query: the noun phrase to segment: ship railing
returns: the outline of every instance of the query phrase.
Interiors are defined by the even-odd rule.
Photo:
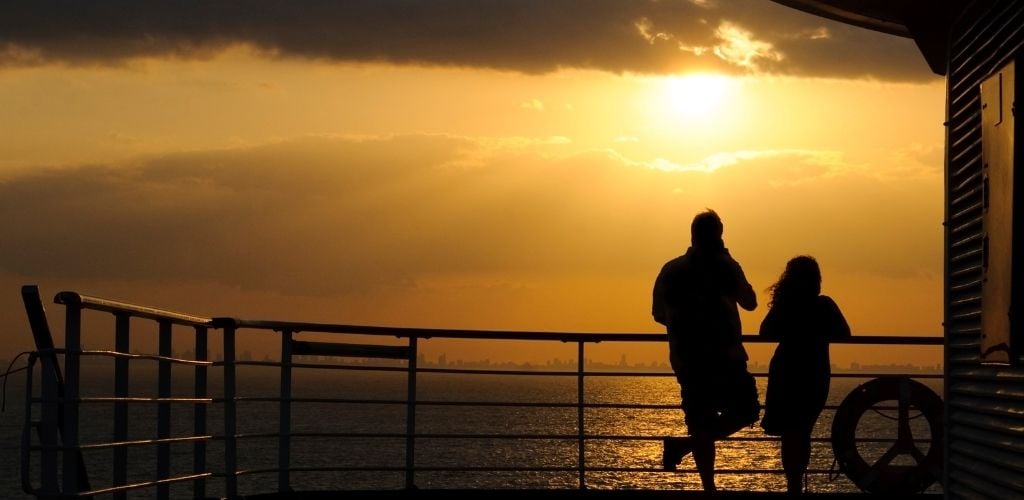
[[[210,319],[68,292],[59,293],[54,300],[65,307],[64,348],[55,348],[36,288],[27,286],[21,290],[38,349],[30,355],[26,379],[25,423],[22,434],[21,478],[24,491],[42,497],[111,495],[115,498],[125,498],[128,491],[156,487],[157,497],[168,498],[170,484],[193,480],[196,496],[205,496],[204,480],[213,475],[206,467],[206,442],[213,438],[207,431],[207,406],[213,401],[207,394],[207,371],[213,363],[205,359]],[[81,397],[81,363],[83,358],[102,357],[114,358],[113,395],[109,397]],[[114,320],[114,350],[82,350],[82,313],[86,309],[110,314]],[[84,404],[112,404],[112,441],[81,443],[79,409]],[[133,397],[129,395],[129,360],[156,361],[158,370],[157,393],[156,397]],[[129,447],[156,446],[156,479],[129,483],[127,476]],[[129,439],[129,405],[157,405],[156,439]],[[111,450],[111,483],[105,487],[91,487],[82,451]],[[131,353],[132,319],[155,322],[158,329],[158,349],[156,354]],[[171,365],[194,366],[195,393],[190,397],[173,397],[171,393]],[[193,434],[181,436],[171,436],[171,407],[175,404],[193,405],[194,411]],[[171,445],[175,443],[193,443],[193,473],[171,476]],[[172,332],[175,327],[191,329],[195,345],[195,359],[172,358]],[[30,469],[32,452],[40,452],[39,487],[34,486]],[[32,367],[40,360],[41,386],[39,396],[34,396]],[[33,420],[33,405],[39,405],[39,420]],[[31,438],[34,428],[39,438],[36,445]],[[64,368],[59,369],[59,356],[63,358]]]
[[[30,359],[56,363],[56,354],[64,355],[63,392],[59,391],[59,377],[44,369],[40,397],[33,396],[32,370],[28,370],[26,420],[22,449],[22,478],[25,491],[41,496],[90,496],[109,493],[120,499],[133,489],[156,488],[156,498],[170,498],[170,485],[184,481],[191,485],[190,497],[206,498],[208,481],[223,480],[218,490],[231,499],[239,496],[239,478],[260,474],[277,474],[277,492],[293,492],[292,474],[299,472],[388,472],[404,474],[405,488],[416,488],[416,472],[565,472],[576,475],[576,488],[587,489],[589,472],[654,473],[661,468],[587,466],[587,442],[608,441],[661,441],[663,435],[620,435],[588,433],[586,411],[600,409],[680,411],[678,404],[650,404],[587,402],[585,388],[588,377],[673,377],[672,372],[588,370],[587,346],[611,343],[666,343],[665,334],[635,333],[580,333],[412,328],[201,317],[63,291],[54,300],[65,307],[65,348],[39,349]],[[575,345],[575,370],[516,370],[418,366],[420,343],[437,339],[485,341],[524,341]],[[576,443],[576,464],[542,467],[436,466],[416,463],[416,441],[430,439],[564,440]],[[575,433],[426,433],[417,431],[417,408],[435,406],[552,408],[575,409]],[[576,388],[575,401],[429,400],[417,396],[417,382],[421,374],[573,377]],[[292,429],[292,406],[309,403],[348,405],[396,405],[405,407],[405,432],[299,432]],[[405,373],[405,397],[392,399],[293,397],[293,376],[296,369],[392,372]],[[351,438],[404,440],[404,466],[371,466],[295,465],[292,460],[293,438]],[[110,397],[79,397],[81,357],[104,356],[114,358],[114,395]],[[113,404],[113,441],[80,443],[78,406],[92,403]],[[68,347],[81,345],[83,309],[112,315],[114,324],[114,350],[85,350]],[[239,366],[268,367],[279,370],[280,383],[277,395],[239,396]],[[239,433],[240,403],[278,403],[277,432]],[[259,332],[280,335],[280,361],[239,359],[237,351],[239,337]],[[79,475],[84,473],[81,450],[112,449],[112,483],[105,487],[88,487]],[[251,439],[277,439],[277,467],[239,468],[239,441]],[[127,464],[127,447],[157,446],[156,478],[129,484],[124,474]],[[129,397],[129,361],[155,361],[158,366],[156,398]],[[127,440],[128,405],[157,404],[156,438]],[[942,337],[858,335],[836,343],[865,345],[942,346]],[[130,353],[133,318],[157,323],[159,336],[157,354]],[[194,392],[188,397],[171,396],[172,365],[194,366]],[[171,436],[171,404],[193,405],[192,434]],[[170,445],[193,442],[192,471],[172,475]],[[172,331],[185,328],[195,343],[192,359],[173,357]],[[389,366],[331,362],[304,363],[297,357],[310,355],[332,358],[391,359],[399,364]],[[209,361],[209,331],[219,329],[223,342],[222,360]],[[222,370],[221,397],[211,397],[207,371],[212,367]],[[716,469],[718,474],[780,474],[781,470],[760,468]],[[210,428],[209,405],[223,405],[223,432]],[[360,339],[362,343],[299,340],[299,334],[336,335],[339,340]],[[209,441],[223,443],[222,463],[210,463]],[[33,451],[42,455],[36,488],[29,467]],[[774,436],[733,436],[726,441],[778,441]],[[888,373],[833,373],[833,377],[871,378]],[[744,343],[772,343],[754,335],[743,335]],[[915,373],[914,378],[942,378],[941,374]],[[835,471],[820,468],[807,471],[812,474],[827,474]],[[34,404],[40,406],[40,420],[32,420]],[[32,442],[30,428],[37,429],[39,445]],[[858,438],[858,441],[881,442],[892,439]],[[679,473],[696,473],[689,469],[679,469]],[[367,337],[381,342],[364,343]]]

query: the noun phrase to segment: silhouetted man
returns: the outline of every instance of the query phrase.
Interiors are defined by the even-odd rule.
[[[663,465],[673,471],[683,457],[692,451],[705,491],[714,491],[715,442],[757,421],[760,409],[756,385],[746,366],[747,355],[741,341],[741,326],[737,305],[751,311],[757,307],[756,296],[741,267],[730,255],[722,239],[723,225],[715,211],[708,210],[695,216],[691,225],[691,245],[684,255],[671,260],[663,266],[654,284],[652,312],[654,319],[667,327],[671,364],[680,386],[682,407],[690,438],[665,438]]]

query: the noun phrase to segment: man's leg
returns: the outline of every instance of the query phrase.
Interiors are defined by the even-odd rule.
[[[662,461],[664,470],[674,471],[685,456],[693,450],[692,437],[665,437],[663,441]]]
[[[715,474],[715,440],[709,436],[703,435],[693,436],[693,455],[704,490],[710,492],[716,491],[714,478]]]

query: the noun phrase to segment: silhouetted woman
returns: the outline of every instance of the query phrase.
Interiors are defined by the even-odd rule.
[[[802,493],[802,479],[809,463],[811,434],[815,423],[826,402],[830,383],[829,341],[850,337],[850,329],[837,304],[829,297],[821,294],[821,274],[816,260],[809,256],[799,256],[790,260],[779,280],[768,289],[771,295],[769,311],[761,324],[759,335],[779,342],[770,364],[764,414],[761,425],[766,434],[781,436],[783,466],[787,480],[787,490],[791,493]]]

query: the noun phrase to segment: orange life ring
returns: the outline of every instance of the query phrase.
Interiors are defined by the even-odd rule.
[[[852,390],[838,407],[833,420],[831,437],[834,454],[840,469],[863,491],[871,493],[911,494],[923,491],[942,477],[944,439],[943,434],[943,402],[936,393],[923,384],[904,376],[884,376],[869,381]],[[872,464],[868,463],[857,448],[856,431],[858,423],[863,415],[878,403],[893,400],[898,402],[897,437],[891,448]],[[911,431],[909,412],[912,407],[920,412],[929,424],[931,442],[927,453],[923,453],[917,446]],[[893,459],[901,455],[910,455],[915,465],[892,465]]]

